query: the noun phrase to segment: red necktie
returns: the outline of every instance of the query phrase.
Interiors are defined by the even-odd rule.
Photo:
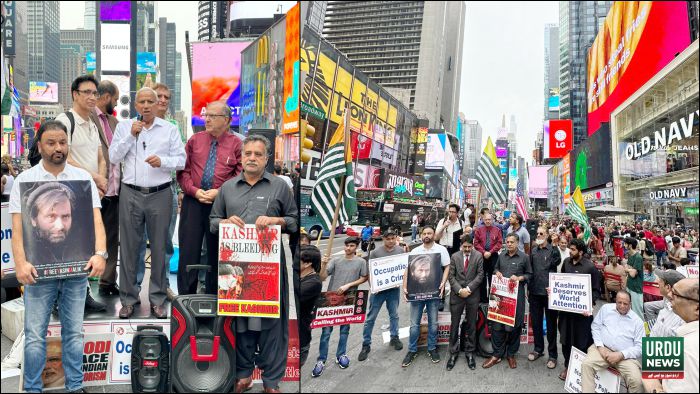
[[[469,256],[468,254],[465,258],[464,267],[464,271],[462,271],[466,274],[469,262]]]

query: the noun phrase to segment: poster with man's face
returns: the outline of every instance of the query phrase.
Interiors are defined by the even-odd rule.
[[[421,301],[435,299],[439,299],[439,290],[442,274],[441,261],[441,257],[439,253],[429,253],[431,254],[413,255],[408,257],[408,277],[407,279],[408,301]]]
[[[83,268],[95,251],[95,238],[91,188],[90,181],[57,181],[23,182],[19,185],[20,189],[23,231],[22,231],[24,251],[27,259],[37,270],[39,280],[48,279],[66,278],[87,275]]]

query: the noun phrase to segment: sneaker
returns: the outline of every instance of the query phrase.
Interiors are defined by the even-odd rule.
[[[397,337],[392,337],[390,342],[390,346],[393,346],[396,351],[399,351],[403,349],[403,345],[399,338]]]
[[[316,377],[320,376],[323,372],[325,365],[325,361],[318,360],[314,368],[312,371],[312,377]]]
[[[432,362],[435,363],[439,363],[440,361],[440,357],[439,353],[437,349],[435,349],[431,351],[428,351],[428,354],[431,359]]]
[[[341,369],[345,369],[349,367],[350,364],[350,360],[348,356],[347,355],[343,355],[341,356],[336,358],[336,362],[339,366]]]
[[[97,301],[92,297],[90,293],[88,293],[86,297],[85,304],[85,310],[84,308],[85,313],[87,313],[102,312],[106,310],[106,305],[103,303]]]
[[[406,367],[410,365],[413,361],[416,358],[417,354],[416,352],[411,352],[409,351],[406,355],[402,363],[402,367]]]
[[[371,349],[369,345],[364,345],[363,344],[362,349],[358,357],[358,361],[362,361],[366,360]]]
[[[169,286],[166,291],[166,298],[167,300],[172,302],[177,296]]]

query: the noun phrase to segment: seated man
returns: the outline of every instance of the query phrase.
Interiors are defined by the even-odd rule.
[[[641,366],[637,358],[641,357],[642,347],[642,338],[645,333],[642,320],[634,313],[630,313],[631,303],[631,297],[627,291],[622,290],[617,293],[616,303],[603,305],[594,319],[591,328],[594,344],[589,347],[587,355],[582,364],[581,388],[583,393],[596,391],[594,378],[595,372],[612,366],[618,370],[628,386],[629,392],[644,392],[644,388],[642,383]]]

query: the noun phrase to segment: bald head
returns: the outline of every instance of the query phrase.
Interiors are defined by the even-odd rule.
[[[699,317],[700,308],[699,295],[700,283],[697,278],[688,278],[678,281],[672,288],[672,296],[671,301],[673,311],[687,323],[697,321]]]
[[[136,96],[135,96],[137,101],[138,101],[140,96],[145,95],[149,95],[155,100],[153,101],[157,100],[157,94],[155,90],[149,87],[143,87],[137,91]]]

